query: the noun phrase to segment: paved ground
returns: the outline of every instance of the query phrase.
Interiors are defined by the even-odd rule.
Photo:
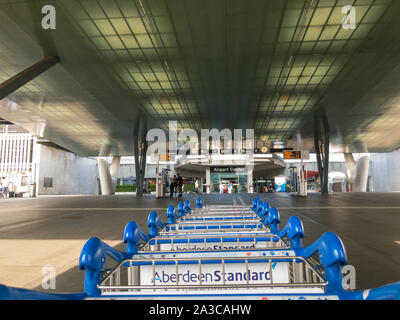
[[[111,245],[122,249],[122,231],[127,222],[134,220],[147,231],[145,224],[150,209],[158,211],[164,216],[167,205],[179,203],[178,199],[157,199],[153,196],[137,199],[129,195],[117,196],[79,196],[41,197],[34,199],[0,199],[0,283],[12,286],[41,289],[42,269],[45,265],[55,266],[57,275],[56,292],[77,292],[83,289],[83,272],[78,270],[77,266],[80,250],[87,239],[93,236],[97,236]],[[357,271],[357,288],[362,289],[400,280],[400,193],[351,193],[335,194],[325,198],[315,194],[303,199],[280,193],[259,195],[264,201],[268,201],[280,210],[283,225],[291,215],[298,215],[303,221],[306,236],[304,240],[305,245],[309,244],[326,231],[333,231],[341,237],[347,250],[349,263],[355,266]],[[255,195],[242,194],[238,195],[218,195],[202,195],[204,204],[249,204]],[[189,199],[194,207],[195,196],[185,195],[183,199]]]

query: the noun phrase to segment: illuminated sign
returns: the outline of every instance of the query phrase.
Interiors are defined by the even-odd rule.
[[[283,158],[286,159],[301,159],[301,152],[299,151],[283,151]]]
[[[284,149],[286,145],[285,141],[283,140],[273,140],[272,143],[272,149]]]
[[[174,162],[175,160],[175,154],[160,154],[159,157],[159,161],[164,162]]]
[[[231,166],[227,167],[210,167],[211,173],[231,173],[242,172],[246,172],[246,168],[242,166],[243,167],[238,167]]]

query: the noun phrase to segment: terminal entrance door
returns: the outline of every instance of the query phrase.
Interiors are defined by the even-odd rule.
[[[247,176],[247,172],[240,171],[226,170],[215,170],[211,172],[211,181],[212,185],[211,188],[211,192],[216,193],[223,193],[229,193],[228,185],[231,184],[231,193],[243,193],[247,192],[248,184]]]
[[[229,193],[229,183],[232,187],[232,189],[231,193],[238,193],[240,192],[238,180],[237,178],[229,178],[231,179],[227,179],[221,180],[222,184],[227,187],[225,191],[224,189],[224,193]]]

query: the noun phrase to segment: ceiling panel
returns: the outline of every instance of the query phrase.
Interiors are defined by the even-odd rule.
[[[375,90],[400,63],[399,51],[400,35],[392,30],[399,30],[400,3],[392,0],[315,1],[285,0],[280,1],[204,0],[54,0],[57,11],[57,29],[52,31],[42,30],[38,25],[40,8],[47,1],[0,1],[0,13],[5,17],[0,24],[13,23],[12,37],[2,31],[0,35],[0,81],[7,79],[46,55],[54,54],[60,56],[61,64],[51,72],[34,80],[18,90],[9,98],[46,124],[59,136],[68,135],[77,144],[85,142],[85,150],[97,150],[103,141],[113,140],[120,147],[113,149],[115,153],[131,154],[131,135],[136,117],[141,111],[147,118],[151,127],[165,127],[169,120],[178,120],[178,127],[203,128],[254,128],[257,136],[269,140],[277,138],[290,139],[298,132],[311,137],[313,109],[323,105],[327,111],[334,132],[350,137],[352,131],[363,133],[372,149],[387,150],[400,145],[400,136],[384,144],[382,125],[385,112],[397,106],[387,99],[399,97],[397,92],[380,88],[382,99],[374,99],[373,114],[370,107],[362,107],[367,93]],[[353,30],[342,28],[342,7],[350,4],[355,7],[357,27]],[[11,115],[0,108],[0,116]],[[374,137],[379,137],[379,142],[373,144]],[[12,116],[18,121],[18,115],[14,112]]]

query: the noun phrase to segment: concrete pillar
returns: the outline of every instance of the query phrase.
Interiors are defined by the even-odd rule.
[[[113,190],[112,184],[112,180],[110,172],[108,163],[106,159],[98,159],[98,165],[99,175],[101,190],[101,194],[104,195],[108,195],[113,194],[112,190]]]
[[[116,190],[116,184],[119,170],[121,157],[119,156],[114,156],[111,163],[110,168],[110,173],[112,181],[112,188],[114,194]]]
[[[352,154],[353,153],[344,153],[345,160],[348,179],[350,184],[350,190],[353,192],[366,192],[367,188],[368,176],[369,171],[370,155],[368,154],[361,156],[356,163]]]
[[[247,181],[248,185],[248,193],[252,193],[254,192],[253,187],[253,166],[251,166],[248,170],[248,177]]]
[[[120,161],[120,157],[117,156],[112,159],[111,167],[106,159],[98,159],[99,179],[100,179],[101,191],[102,195],[110,195],[115,193],[116,187],[116,178],[118,173]]]
[[[112,177],[117,177],[119,169],[121,157],[119,156],[114,156],[111,163],[110,169],[110,173]]]
[[[198,178],[199,184],[199,188],[198,192],[201,193],[203,193],[203,185],[204,179],[201,177]]]
[[[367,190],[367,186],[369,169],[370,159],[370,155],[369,154],[365,155],[364,155],[358,159],[357,166],[355,181],[353,182],[353,186],[352,188],[354,192],[366,192]]]
[[[211,180],[211,174],[210,167],[206,167],[206,192],[207,194],[211,192],[212,183]]]

